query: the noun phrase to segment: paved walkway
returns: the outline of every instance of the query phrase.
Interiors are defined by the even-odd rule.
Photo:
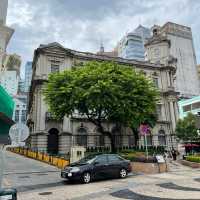
[[[124,200],[128,199],[137,200],[172,200],[176,199],[181,200],[200,200],[200,169],[192,169],[175,162],[170,163],[170,170],[168,173],[148,175],[134,175],[124,179],[117,179],[95,182],[88,184],[69,184],[68,182],[64,182],[60,177],[60,172],[56,168],[34,160],[28,159],[12,153],[7,153],[8,159],[8,167],[5,174],[4,185],[18,188],[18,199],[21,200],[90,200],[88,199],[97,200]]]
[[[123,180],[119,179],[105,181],[95,182],[86,185],[80,184],[67,185],[58,187],[52,188],[48,190],[45,189],[40,191],[30,192],[23,193],[19,195],[19,199],[22,200],[29,199],[34,200],[38,199],[61,200],[68,200],[66,199],[75,200],[87,200],[91,199],[96,200],[118,200],[122,199],[143,200],[171,200],[175,199],[182,200],[200,200],[200,170],[196,169],[195,170],[188,167],[183,166],[175,161],[170,164],[171,169],[168,173],[149,175],[143,175],[133,176]]]
[[[12,187],[16,188],[19,192],[29,191],[35,189],[40,189],[50,187],[54,187],[62,184],[63,185],[61,180],[60,177],[60,170],[53,166],[51,166],[45,163],[24,157],[20,155],[9,152],[6,152],[6,167],[5,169],[3,183],[4,187]]]

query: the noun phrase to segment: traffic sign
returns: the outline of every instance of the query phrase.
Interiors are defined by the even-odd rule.
[[[29,128],[24,124],[18,123],[16,124],[15,124],[11,127],[9,131],[9,135],[11,139],[12,145],[21,145],[29,136]]]

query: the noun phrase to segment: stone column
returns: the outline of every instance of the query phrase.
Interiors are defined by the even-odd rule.
[[[172,124],[173,131],[175,131],[176,125],[176,119],[174,113],[175,113],[174,110],[173,102],[171,99],[169,102],[170,109],[170,113]]]
[[[46,134],[41,134],[43,133],[37,135],[37,145],[38,151],[45,152],[47,152],[48,139],[48,135]]]
[[[179,112],[177,102],[174,102],[174,106],[176,117],[176,122],[179,118]]]
[[[61,133],[63,134],[59,135],[59,153],[61,154],[65,154],[69,153],[72,145],[72,136],[69,134]]]
[[[170,75],[169,73],[171,72],[167,71],[167,81],[168,85],[166,86],[170,87],[171,86]]]

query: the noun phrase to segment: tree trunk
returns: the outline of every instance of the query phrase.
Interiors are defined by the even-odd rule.
[[[133,133],[135,138],[135,146],[138,146],[139,144],[138,145],[139,141],[139,133],[137,129],[132,128]]]
[[[114,135],[110,132],[109,131],[105,131],[104,128],[100,122],[96,122],[96,121],[89,118],[90,123],[91,122],[98,127],[98,131],[101,133],[103,134],[101,135],[107,136],[109,137],[111,144],[111,151],[112,153],[116,153],[117,151],[117,149],[115,143],[115,135]]]
[[[109,139],[110,137],[111,147],[111,151],[112,153],[116,153],[117,151],[117,149],[115,143],[115,135],[114,135],[111,133],[110,132]]]

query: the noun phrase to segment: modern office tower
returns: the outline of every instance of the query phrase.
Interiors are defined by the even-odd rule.
[[[197,97],[194,97],[190,99],[183,99],[178,102],[179,110],[179,117],[182,119],[188,115],[188,113],[193,113],[191,114],[198,115],[200,112],[200,96],[195,96]]]
[[[25,89],[25,80],[24,79],[20,79],[19,81],[18,88],[18,92],[20,93],[24,93]]]
[[[26,115],[27,107],[26,109],[27,105],[26,102],[23,101],[17,97],[14,98],[15,104],[13,116],[13,120],[17,123],[21,122],[21,123],[25,124],[26,122]]]
[[[32,61],[31,63],[30,61],[26,63],[25,68],[25,79],[24,92],[29,92],[29,88],[31,84],[32,74]]]
[[[153,35],[148,41],[145,45],[146,49],[146,55],[148,60],[153,63],[157,63],[166,64],[166,62],[170,62],[176,58],[177,64],[177,68],[175,80],[175,85],[176,91],[180,93],[180,98],[190,98],[194,96],[198,96],[200,92],[200,85],[199,81],[197,65],[195,53],[191,28],[181,25],[170,22],[168,22],[161,27],[156,25],[152,27]]]
[[[140,25],[135,29],[135,30],[126,34],[120,41],[117,46],[118,46],[118,56],[124,58],[129,59],[144,60],[145,58],[145,53],[144,44],[150,36],[150,29],[144,27]]]

